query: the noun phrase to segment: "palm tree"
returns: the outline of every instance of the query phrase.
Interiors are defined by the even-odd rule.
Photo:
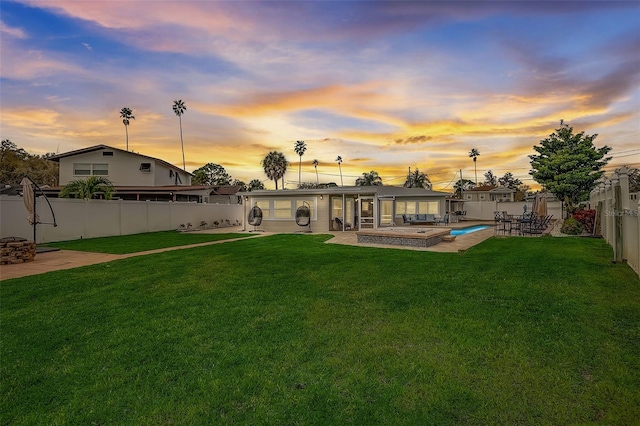
[[[307,149],[306,143],[303,141],[296,141],[295,145],[294,150],[299,156],[300,157],[299,168],[299,184],[298,182],[299,186],[301,182],[301,159]]]
[[[319,161],[316,159],[314,159],[313,162],[314,167],[316,172],[317,182],[318,186],[319,185],[319,181],[317,167],[319,165]]]
[[[180,123],[180,133],[182,153],[183,163],[183,170],[186,171],[186,167],[184,151],[183,138],[182,126],[181,121],[181,117],[187,109],[185,103],[181,100],[174,100],[173,107],[172,107],[175,114],[179,117]]]
[[[479,149],[474,148],[470,151],[469,156],[471,159],[472,157],[474,162],[475,176],[475,181],[476,187],[478,182],[477,175],[477,166],[476,161],[477,163],[477,158],[480,154],[478,150]]]
[[[421,188],[429,190],[433,189],[432,188],[432,184],[429,178],[425,173],[421,172],[416,168],[415,172],[411,172],[409,168],[409,173],[405,182],[403,186],[407,188]]]
[[[376,171],[371,171],[367,173],[363,173],[361,177],[357,178],[355,184],[357,186],[383,186],[382,179]]]
[[[130,124],[130,120],[134,120],[136,118],[132,115],[132,111],[131,109],[127,107],[123,107],[120,112],[120,118],[122,118],[126,133],[126,149],[128,152],[128,125]]]
[[[258,179],[254,179],[250,181],[247,188],[248,191],[259,190],[264,190],[265,188],[264,184],[259,180]]]
[[[343,181],[341,169],[341,165],[342,161],[343,161],[341,156],[337,156],[336,161],[338,163],[340,171],[341,182],[341,186],[343,186]]]
[[[80,199],[78,198],[91,199],[95,195],[103,192],[105,199],[111,199],[114,191],[115,190],[111,181],[105,177],[99,176],[91,176],[87,179],[75,180],[70,182],[64,186],[59,195],[61,198],[69,198],[72,194],[74,198]]]
[[[268,178],[275,181],[276,191],[278,188],[278,179],[283,178],[289,163],[286,159],[283,153],[275,151],[270,151],[267,155],[261,162],[263,169]]]

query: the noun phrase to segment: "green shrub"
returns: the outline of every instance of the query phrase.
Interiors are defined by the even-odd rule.
[[[565,220],[561,228],[561,232],[564,234],[573,235],[578,235],[582,234],[583,230],[583,225],[579,221],[572,217]]]

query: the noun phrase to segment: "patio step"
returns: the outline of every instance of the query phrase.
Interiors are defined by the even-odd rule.
[[[442,241],[445,242],[451,242],[455,241],[456,237],[455,235],[445,235],[442,237]]]

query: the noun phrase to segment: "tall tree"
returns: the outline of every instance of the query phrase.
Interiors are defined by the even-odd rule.
[[[254,179],[250,181],[248,185],[248,191],[259,190],[264,190],[265,188],[264,184],[260,180],[256,179]]]
[[[548,191],[552,193],[565,202],[568,209],[582,201],[587,199],[597,180],[603,175],[602,169],[612,157],[604,157],[612,149],[606,145],[600,148],[596,148],[593,143],[598,134],[586,135],[584,131],[577,134],[573,134],[573,129],[561,119],[560,127],[546,138],[540,141],[540,146],[532,147],[539,155],[529,155],[531,162],[531,169],[529,174]]]
[[[183,170],[187,171],[186,170],[186,166],[184,150],[183,137],[182,125],[181,121],[181,117],[187,109],[185,103],[181,100],[175,100],[172,107],[175,114],[179,117],[180,129],[180,134],[181,144],[183,163]]]
[[[413,172],[409,171],[405,182],[403,186],[407,188],[423,188],[428,190],[432,190],[432,185],[430,180],[426,173],[420,172],[418,168]]]
[[[29,153],[12,142],[8,139],[4,139],[1,144],[0,151],[0,185],[18,185],[26,174],[34,181],[40,185],[48,185],[55,186],[58,184],[59,172],[59,163],[47,159],[53,155],[51,152],[43,155],[34,155]]]
[[[336,161],[338,163],[340,172],[341,182],[341,186],[343,186],[343,179],[341,169],[341,165],[342,161],[343,161],[341,156],[337,156]]]
[[[492,170],[489,170],[484,174],[485,178],[483,184],[489,186],[497,186],[498,182],[498,178],[493,174]]]
[[[130,120],[134,120],[135,118],[132,113],[131,109],[127,107],[123,107],[120,112],[120,118],[124,119],[123,120],[123,123],[125,127],[126,137],[126,149],[128,152],[128,127],[130,123]]]
[[[319,180],[317,166],[319,165],[319,161],[316,159],[313,160],[313,165],[315,169],[317,181],[316,183],[319,184]]]
[[[249,189],[248,188],[247,184],[243,181],[239,179],[234,179],[231,185],[237,186],[241,187],[239,188],[239,192],[245,192]]]
[[[75,180],[70,182],[62,188],[59,196],[63,198],[68,198],[71,196],[78,199],[82,198],[85,199],[90,199],[101,193],[103,194],[105,199],[111,199],[114,191],[113,185],[109,179],[101,176],[91,176],[86,179]]]
[[[230,185],[232,179],[223,166],[213,163],[207,163],[207,164],[193,171],[192,185]]]
[[[522,185],[522,181],[519,179],[514,177],[512,173],[511,172],[507,172],[502,177],[498,179],[498,183],[502,186],[507,187],[513,189],[518,189],[519,186]]]
[[[628,169],[629,183],[629,192],[631,193],[640,192],[640,169],[626,165],[622,167],[626,167]],[[618,169],[615,170],[618,171]]]
[[[307,144],[303,141],[296,141],[294,148],[294,151],[298,154],[300,159],[299,164],[299,180],[298,184],[302,183],[301,182],[301,159],[307,149]]]
[[[469,153],[469,157],[472,158],[473,158],[475,175],[475,181],[476,187],[478,183],[477,174],[477,158],[480,154],[478,150],[479,149],[473,148]]]
[[[283,153],[275,151],[270,151],[266,156],[261,162],[261,164],[265,173],[269,179],[274,180],[277,191],[278,188],[278,179],[283,178],[286,172],[286,170],[289,164],[285,157]]]
[[[355,186],[383,186],[382,179],[376,171],[369,171],[371,172],[361,174],[363,175],[355,180]]]
[[[458,180],[454,186],[455,193],[455,197],[461,199],[462,197],[462,192],[465,191],[472,189],[475,187],[475,183],[472,181],[468,179],[461,179],[463,180]]]

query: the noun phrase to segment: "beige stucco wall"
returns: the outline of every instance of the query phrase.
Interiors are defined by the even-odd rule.
[[[109,200],[94,200],[62,199],[50,199],[59,226],[40,224],[37,228],[37,242],[39,243],[108,236],[178,229],[180,225],[190,223],[196,228],[202,220],[210,224],[216,221],[228,219],[232,223],[245,221],[242,205],[139,201]],[[33,239],[33,228],[27,221],[27,213],[22,198],[18,196],[0,196],[0,237],[18,236]],[[54,222],[49,209],[42,197],[37,198],[37,211],[41,222]]]
[[[171,176],[170,170],[179,174],[182,185],[190,185],[190,176],[185,172],[169,168],[153,159],[121,151],[104,149],[61,158],[59,173],[61,186],[66,184],[73,180],[83,179],[88,176],[73,176],[73,163],[90,163],[109,164],[108,178],[115,186],[155,186],[176,185],[175,175]],[[151,163],[151,173],[140,171],[140,163]],[[113,152],[113,156],[104,156],[102,152]]]

